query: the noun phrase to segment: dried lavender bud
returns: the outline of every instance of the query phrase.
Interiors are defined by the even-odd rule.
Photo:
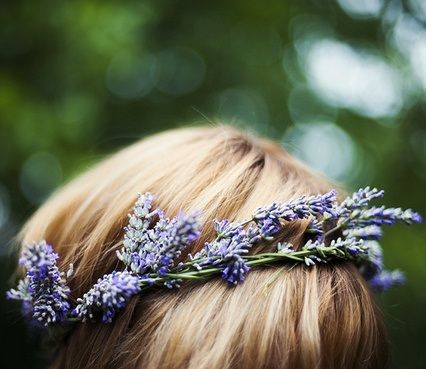
[[[130,266],[132,271],[140,275],[143,275],[149,272],[155,272],[162,276],[168,273],[173,263],[180,255],[183,249],[200,237],[198,214],[186,215],[182,213],[171,220],[165,217],[162,212],[158,212],[159,219],[154,228],[147,231],[145,236],[145,240],[140,246],[139,250],[130,254]]]
[[[242,229],[241,225],[236,223],[231,223],[229,220],[226,219],[219,221],[218,220],[214,220],[214,227],[216,231],[218,238],[231,237],[237,233]]]
[[[385,225],[392,225],[399,222],[402,222],[407,224],[420,223],[422,220],[421,216],[410,209],[406,210],[402,210],[401,208],[386,208],[382,206],[380,207],[372,207],[367,209],[355,210],[351,213],[347,225],[348,228],[365,227],[372,225],[380,226]]]
[[[367,187],[359,189],[359,190],[348,197],[339,205],[337,207],[337,211],[339,216],[343,216],[349,212],[358,209],[368,206],[369,202],[373,199],[383,197],[385,191],[375,188],[371,189],[368,185]]]
[[[23,310],[28,313],[32,311],[33,319],[46,326],[54,322],[59,322],[64,320],[70,309],[68,297],[70,291],[65,281],[64,274],[60,272],[56,264],[58,256],[53,250],[53,248],[44,241],[32,244],[23,249],[19,263],[26,268],[26,277],[20,281],[16,290],[13,289],[7,292],[7,298],[19,300],[23,301]]]
[[[348,229],[343,231],[343,235],[348,238],[359,238],[365,240],[377,240],[381,238],[383,233],[380,227],[381,226],[374,225],[370,225],[365,227]]]
[[[117,253],[118,258],[126,264],[133,272],[142,276],[148,273],[156,273],[160,276],[164,276],[169,272],[174,260],[180,256],[182,250],[188,245],[196,240],[199,236],[199,225],[198,214],[186,215],[182,213],[172,219],[167,218],[159,208],[151,212],[153,197],[149,192],[139,196],[134,208],[133,213],[129,215],[129,222],[126,228],[122,250]],[[158,216],[158,220],[154,226],[150,228],[154,216]],[[169,281],[164,282],[170,287],[173,283]]]
[[[383,270],[383,252],[382,248],[378,242],[374,241],[366,241],[365,245],[368,251],[366,257],[359,260],[360,264],[359,269],[364,278],[368,280],[375,276]]]
[[[277,253],[285,254],[289,254],[294,253],[293,245],[287,242],[281,242],[277,244]]]
[[[102,313],[102,320],[104,323],[111,322],[117,312],[124,308],[132,296],[140,292],[140,278],[127,271],[119,272],[115,271],[110,274],[107,274],[100,278],[97,282],[82,298],[77,299],[78,304],[74,310],[73,315],[85,321],[88,319],[93,319],[97,312]]]
[[[383,271],[377,274],[372,278],[368,281],[370,286],[374,291],[379,293],[384,291],[390,288],[395,286],[404,284],[406,281],[405,275],[397,269],[392,271]]]
[[[406,210],[398,208],[372,207],[368,208],[369,202],[372,200],[383,196],[384,192],[383,190],[380,191],[375,188],[371,189],[367,187],[359,190],[351,196],[346,198],[341,204],[336,207],[336,210],[339,216],[339,224],[343,224],[348,228],[357,228],[366,227],[372,225],[380,226],[383,225],[391,225],[400,222],[404,222],[408,224],[419,223],[422,221],[421,216],[410,209]]]
[[[277,220],[272,220],[271,218],[267,217],[264,220],[259,222],[260,229],[259,230],[261,236],[266,240],[272,240],[274,235],[281,229],[281,223]]]
[[[320,241],[323,239],[324,235],[323,226],[323,222],[315,218],[313,218],[310,222],[305,232],[306,233],[312,236],[314,240],[316,240]]]
[[[292,221],[320,215],[330,217],[335,217],[334,203],[336,196],[335,190],[333,190],[323,195],[311,196],[307,197],[303,196],[295,200],[284,203],[274,203],[269,206],[258,208],[253,215],[253,219],[256,223],[261,231],[262,236],[267,239],[269,239],[281,229],[283,221]]]
[[[221,274],[222,278],[227,281],[227,283],[231,285],[235,285],[244,281],[247,273],[250,269],[243,258],[236,254],[232,254],[234,255],[228,257],[227,260],[224,260],[224,264],[225,266]]]
[[[29,315],[32,311],[33,308],[32,303],[33,298],[30,292],[30,286],[29,288],[30,280],[28,276],[24,279],[19,280],[18,285],[16,289],[11,289],[6,292],[6,298],[12,300],[18,300],[22,301],[22,307],[21,305],[23,315]]]
[[[132,262],[132,254],[136,252],[146,240],[146,234],[153,217],[156,215],[157,211],[151,212],[152,204],[154,198],[151,193],[146,193],[144,194],[138,194],[138,198],[134,206],[132,213],[128,215],[129,219],[128,224],[125,228],[125,232],[122,249],[117,252],[117,257],[126,265],[130,265]]]
[[[345,239],[339,237],[338,239],[332,240],[330,244],[326,246],[325,242],[308,240],[306,244],[302,248],[302,250],[313,250],[318,251],[314,254],[318,259],[314,258],[313,262],[314,261],[328,262],[331,258],[352,259],[362,254],[367,254],[368,250],[363,241],[355,238],[349,238]]]
[[[243,281],[249,269],[242,257],[242,255],[247,254],[252,245],[246,231],[240,229],[238,233],[236,233],[231,237],[221,239],[211,243],[207,243],[205,247],[205,259],[200,261],[199,265],[201,266],[210,265],[220,267],[222,271],[221,275],[230,285],[234,285]]]
[[[182,213],[171,220],[165,219],[161,226],[157,227],[158,222],[152,234],[152,238],[155,243],[155,247],[157,252],[154,264],[152,266],[152,271],[158,271],[160,276],[169,272],[170,268],[173,264],[174,260],[180,256],[183,249],[191,243],[198,239],[200,234],[199,229],[199,223],[198,214],[186,215]]]

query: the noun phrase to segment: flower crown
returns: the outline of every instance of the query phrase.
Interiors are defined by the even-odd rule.
[[[281,262],[304,264],[308,267],[340,260],[347,260],[354,263],[374,291],[380,292],[390,287],[404,282],[404,276],[399,270],[389,271],[383,269],[382,250],[377,241],[382,235],[381,226],[401,222],[409,224],[422,222],[421,216],[409,209],[368,206],[370,201],[383,196],[384,192],[367,187],[356,192],[339,204],[336,200],[336,194],[334,190],[322,195],[306,196],[284,203],[276,203],[256,209],[250,219],[236,224],[227,220],[213,222],[217,234],[214,240],[206,243],[204,248],[194,255],[189,254],[183,262],[175,262],[186,248],[200,237],[199,213],[187,215],[182,213],[169,220],[160,209],[153,209],[153,195],[149,193],[139,195],[126,227],[121,250],[116,252],[124,267],[104,275],[80,298],[72,302],[66,281],[73,273],[72,264],[66,274],[57,267],[58,254],[44,241],[31,244],[24,248],[19,262],[26,270],[26,277],[19,281],[18,287],[7,292],[8,299],[22,300],[23,313],[30,316],[36,323],[47,326],[56,323],[95,320],[101,317],[103,322],[111,322],[117,313],[125,307],[131,297],[155,286],[164,286],[168,288],[178,288],[183,280],[205,280],[219,274],[231,287],[243,282],[248,271],[253,267]],[[275,252],[250,254],[250,249],[256,244],[263,241],[274,241],[275,237],[288,223],[303,219],[310,220],[305,232],[306,241],[297,251],[289,242],[278,243]]]

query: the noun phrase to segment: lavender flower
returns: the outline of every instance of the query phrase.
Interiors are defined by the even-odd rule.
[[[258,226],[263,238],[270,239],[280,230],[282,226],[281,221],[293,221],[299,219],[307,218],[310,216],[325,215],[328,217],[335,217],[334,204],[336,196],[336,192],[333,190],[323,195],[311,196],[307,197],[303,196],[295,200],[284,203],[274,203],[268,206],[257,209],[252,217]]]
[[[32,303],[33,297],[31,296],[29,288],[30,280],[27,276],[25,279],[19,280],[18,285],[16,289],[11,289],[6,292],[6,298],[10,300],[18,300],[22,301],[22,311],[23,315],[28,315],[32,312],[33,306],[32,308]]]
[[[348,228],[364,228],[370,226],[392,225],[398,222],[404,222],[408,224],[419,223],[422,221],[421,216],[410,209],[406,210],[398,208],[372,207],[368,208],[369,202],[375,198],[382,197],[385,191],[367,187],[357,191],[351,196],[346,198],[341,204],[335,208],[339,216],[339,224]],[[369,231],[372,238],[376,238],[380,237],[380,233],[377,228],[372,232],[373,228],[367,228],[363,231]]]
[[[359,260],[359,269],[364,278],[368,280],[372,278],[383,270],[383,252],[382,248],[378,242],[374,241],[366,241],[365,244],[367,251],[366,256]]]
[[[381,271],[383,268],[383,250],[379,243],[377,242],[371,241],[367,243],[368,251],[368,261],[373,265],[374,265],[376,271]]]
[[[199,231],[198,214],[186,215],[182,213],[171,220],[165,217],[162,212],[158,212],[160,218],[153,229],[148,230],[144,236],[144,240],[139,249],[131,253],[130,258],[131,263],[130,266],[132,271],[140,275],[143,275],[149,272],[157,272],[159,276],[163,276],[169,272],[174,260],[179,257],[183,249],[199,237]]]
[[[264,219],[259,221],[259,225],[260,229],[259,230],[262,237],[266,240],[273,240],[275,234],[278,233],[281,228],[281,223],[278,219],[274,219],[271,217],[265,217]]]
[[[320,241],[323,239],[324,235],[323,226],[323,222],[315,218],[313,218],[310,222],[305,232],[306,233],[312,236],[313,236],[314,240],[316,240]]]
[[[316,241],[309,240],[301,249],[307,251],[316,251],[315,254],[309,255],[308,258],[310,258],[314,261],[326,262],[333,258],[348,259],[353,259],[361,255],[365,255],[368,253],[368,249],[365,245],[363,241],[355,238],[338,238],[331,241],[330,245],[326,245],[323,241],[316,240]]]
[[[408,224],[418,223],[422,221],[421,216],[410,209],[406,210],[402,210],[401,208],[386,208],[383,206],[379,207],[372,207],[367,209],[355,210],[351,213],[347,225],[348,228],[361,227],[366,227],[372,225],[380,226],[383,225],[392,225],[396,223],[401,222]]]
[[[231,285],[235,285],[244,281],[247,273],[250,269],[243,258],[240,256],[235,254],[231,257],[229,257],[221,274],[222,278],[227,281]]]
[[[88,319],[93,319],[97,311],[102,312],[102,320],[104,323],[111,322],[118,311],[125,307],[130,298],[140,292],[140,278],[127,271],[119,272],[115,271],[110,274],[107,274],[100,278],[97,282],[82,298],[77,299],[78,304],[74,310],[73,315],[85,321]]]
[[[380,239],[382,235],[382,231],[380,227],[381,226],[373,225],[363,227],[359,228],[354,228],[348,229],[343,231],[343,235],[348,238],[357,238],[365,240],[376,240]]]
[[[287,242],[279,242],[277,245],[277,253],[282,254],[289,254],[294,253],[294,249],[292,244]]]
[[[225,220],[217,221],[219,220],[214,220],[213,224],[217,234],[217,238],[222,238],[231,237],[238,233],[241,229],[241,225],[240,224],[232,223],[227,219],[223,219]]]
[[[28,313],[32,311],[33,319],[46,326],[54,322],[59,322],[64,320],[70,309],[68,297],[70,291],[65,281],[64,274],[60,272],[56,264],[58,256],[46,242],[42,241],[43,242],[31,244],[23,250],[19,263],[26,268],[26,277],[19,281],[18,288],[7,291],[7,298],[19,300],[23,301],[23,310]]]
[[[368,185],[367,187],[359,189],[359,190],[348,197],[337,207],[338,212],[340,216],[353,210],[362,208],[368,206],[369,202],[373,199],[383,197],[385,191],[375,188],[371,189]]]
[[[165,217],[164,213],[159,209],[151,211],[153,196],[149,193],[139,196],[134,208],[133,213],[129,215],[129,223],[125,229],[124,241],[122,250],[117,253],[118,258],[126,264],[133,272],[142,276],[148,273],[156,273],[160,276],[163,276],[169,272],[174,260],[180,256],[182,250],[189,244],[195,241],[199,236],[199,227],[198,214],[186,215],[181,213],[171,220]],[[158,216],[158,220],[153,228],[149,228],[154,216]],[[174,284],[170,281],[166,281],[168,288]]]
[[[223,238],[207,244],[206,245],[203,252],[197,255],[197,257],[204,256],[204,258],[198,263],[198,267],[205,265],[217,266],[221,268],[221,277],[231,285],[235,285],[243,281],[244,281],[246,273],[250,270],[248,266],[242,257],[243,255],[247,254],[253,244],[250,239],[249,234],[253,235],[253,233],[247,232],[240,228],[231,237]]]
[[[371,288],[376,292],[382,292],[394,286],[401,285],[405,283],[406,279],[404,274],[398,270],[391,271],[383,271],[377,274],[372,278],[368,281]]]
[[[131,255],[141,247],[141,243],[145,242],[148,229],[151,222],[157,211],[151,212],[152,204],[154,198],[151,193],[146,193],[144,194],[139,194],[132,213],[128,215],[129,219],[128,224],[125,228],[125,232],[123,244],[123,248],[119,251],[117,251],[117,258],[127,265],[130,265],[132,261]]]
[[[151,239],[154,243],[154,248],[156,251],[154,262],[151,266],[152,270],[157,272],[161,276],[169,272],[174,260],[180,256],[183,249],[188,245],[198,239],[200,234],[199,227],[198,213],[187,215],[180,213],[179,215],[171,220],[164,218],[158,222],[150,236]]]

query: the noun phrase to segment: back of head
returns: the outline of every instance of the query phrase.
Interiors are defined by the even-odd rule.
[[[244,283],[233,288],[216,279],[201,283],[185,283],[179,291],[155,290],[134,297],[112,323],[80,323],[63,339],[53,364],[54,368],[143,368],[147,369],[292,368],[388,368],[388,357],[386,335],[380,315],[370,291],[354,265],[344,262],[312,267],[288,266],[253,268]],[[22,231],[23,243],[46,239],[60,255],[62,267],[74,262],[75,274],[69,282],[74,298],[83,295],[98,278],[116,267],[116,250],[120,248],[125,224],[137,192],[149,191],[157,195],[156,205],[161,206],[170,217],[181,211],[200,210],[203,224],[202,237],[186,251],[193,253],[201,249],[205,241],[214,239],[213,219],[243,220],[257,207],[276,201],[285,201],[302,195],[324,193],[332,187],[329,183],[294,159],[279,146],[268,140],[258,139],[231,127],[218,126],[173,130],[147,138],[117,153],[74,180],[51,197],[33,216]],[[300,221],[287,226],[280,238],[300,246],[307,223]],[[258,253],[275,245],[262,243],[252,251]]]

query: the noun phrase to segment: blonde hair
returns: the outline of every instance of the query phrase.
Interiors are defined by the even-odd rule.
[[[220,278],[201,283],[187,283],[179,290],[173,291],[158,289],[135,297],[111,324],[93,323],[80,323],[63,339],[52,366],[56,368],[142,368],[146,369],[293,368],[388,368],[388,345],[381,315],[365,282],[351,263],[345,263],[310,267],[285,265],[251,270],[243,284],[231,289]],[[135,193],[149,191],[157,195],[156,205],[163,208],[170,217],[181,211],[200,210],[203,222],[202,238],[188,252],[200,251],[204,242],[214,237],[213,218],[239,220],[247,218],[256,207],[275,201],[285,201],[301,195],[323,193],[331,188],[330,183],[294,159],[280,146],[268,140],[260,139],[228,126],[216,126],[172,130],[142,140],[112,156],[77,178],[52,196],[30,219],[21,232],[23,244],[45,238],[60,255],[63,270],[70,263],[74,263],[75,274],[70,281],[73,299],[80,296],[101,276],[117,267],[115,251],[119,248],[128,214],[135,200]],[[298,246],[302,241],[307,222],[298,222],[288,226],[280,237]],[[261,243],[253,252],[263,251],[275,245]]]

